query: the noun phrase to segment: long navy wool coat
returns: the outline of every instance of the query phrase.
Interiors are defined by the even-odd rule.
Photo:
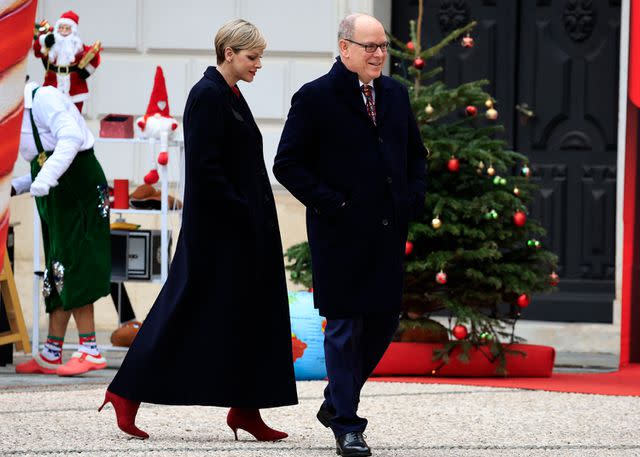
[[[200,81],[192,88],[185,107],[184,124],[186,154],[184,209],[176,253],[166,282],[109,389],[128,399],[161,404],[189,404],[262,408],[296,404],[297,400],[293,369],[290,322],[281,243],[274,200],[264,163],[261,136],[246,101],[235,96],[220,73],[213,67],[209,67]]]
[[[382,76],[374,80],[377,126],[368,116],[356,74],[348,70],[338,58],[329,73],[303,86],[292,98],[292,104],[280,142],[273,170],[278,180],[307,207],[307,232],[311,250],[314,293],[314,300],[322,315],[332,319],[358,317],[372,313],[400,311],[402,292],[404,249],[410,219],[419,214],[423,206],[426,186],[425,150],[410,105],[407,90],[392,78]]]

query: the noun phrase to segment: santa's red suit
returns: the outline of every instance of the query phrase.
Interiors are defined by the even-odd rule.
[[[76,37],[77,45],[73,57],[68,56],[64,57],[56,48],[61,46],[61,37],[56,32],[60,24],[65,24],[71,27],[73,36],[77,37],[78,15],[71,11],[62,14],[52,30],[58,39],[49,49],[46,44],[46,40],[49,33],[43,33],[34,39],[33,46],[35,57],[41,59],[45,68],[44,86],[52,85],[71,98],[80,111],[84,102],[89,97],[86,79],[95,72],[100,63],[100,55],[98,51],[82,69],[78,66],[87,53],[91,51],[93,47],[82,44]]]

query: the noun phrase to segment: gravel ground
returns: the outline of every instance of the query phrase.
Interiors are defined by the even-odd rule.
[[[369,382],[363,392],[360,412],[370,420],[366,436],[375,456],[431,457],[466,456],[581,456],[640,456],[640,398],[574,394],[465,386]],[[46,383],[54,377],[34,376],[32,382],[10,382],[10,370],[0,370],[0,456],[200,456],[261,457],[276,456],[309,457],[336,455],[332,434],[315,420],[315,413],[321,401],[324,382],[298,382],[300,404],[293,407],[264,410],[263,415],[268,423],[289,433],[289,439],[274,443],[259,443],[241,430],[237,443],[225,422],[226,410],[221,408],[142,405],[136,423],[152,436],[146,441],[129,439],[117,429],[113,409],[109,406],[99,414],[95,411],[103,398],[106,382],[98,377],[73,383],[53,385]]]

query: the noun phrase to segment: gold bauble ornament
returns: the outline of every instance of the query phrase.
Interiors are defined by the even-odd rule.
[[[485,102],[485,106],[488,108],[492,108],[493,106],[493,102],[489,97]]]
[[[520,194],[520,192],[519,188],[515,187],[514,186],[513,193],[517,196],[521,195]]]
[[[437,216],[433,219],[432,220],[432,227],[437,230],[438,229],[442,226],[442,222],[440,218]]]
[[[434,113],[434,109],[431,104],[428,104],[425,108],[425,113],[428,115],[432,115]]]
[[[492,107],[488,109],[485,114],[486,118],[490,120],[496,120],[498,117],[498,111]]]
[[[495,170],[491,165],[487,170],[487,174],[490,176],[494,176],[496,171]]]

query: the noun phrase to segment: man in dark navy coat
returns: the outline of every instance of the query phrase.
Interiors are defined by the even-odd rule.
[[[409,221],[422,210],[426,187],[425,150],[411,108],[407,89],[391,78],[380,75],[387,56],[388,41],[383,26],[372,16],[356,14],[344,18],[339,27],[339,56],[329,73],[305,85],[294,95],[273,168],[275,176],[307,209],[307,230],[311,253],[315,305],[327,320],[325,335],[325,355],[329,381],[317,419],[335,433],[338,453],[344,456],[368,456],[371,452],[362,435],[368,421],[356,415],[361,388],[388,346],[397,327],[402,295],[404,251]]]

